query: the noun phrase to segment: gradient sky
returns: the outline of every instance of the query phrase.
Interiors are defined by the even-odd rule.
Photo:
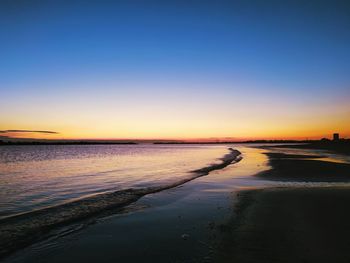
[[[8,1],[0,1],[0,132],[5,135],[28,137],[53,138],[192,138],[225,137],[246,139],[259,138],[319,138],[337,132],[346,137],[350,136],[350,7],[349,1],[120,1]],[[5,130],[18,130],[53,131],[58,133],[6,133]]]

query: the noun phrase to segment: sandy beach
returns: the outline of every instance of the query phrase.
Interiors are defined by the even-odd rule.
[[[346,182],[350,180],[349,174],[350,168],[350,164],[319,160],[324,156],[316,155],[312,156],[306,155],[299,155],[283,153],[272,153],[270,152],[265,154],[269,157],[269,162],[273,169],[258,174],[259,177],[272,180],[290,181],[311,182]]]
[[[243,161],[228,166],[221,170],[212,171],[209,175],[198,178],[181,186],[157,193],[146,195],[136,202],[119,211],[66,226],[51,233],[48,238],[17,252],[6,258],[3,262],[141,262],[329,262],[333,259],[337,262],[348,262],[350,255],[346,239],[349,235],[347,228],[350,216],[346,209],[347,205],[350,201],[350,187],[340,186],[350,170],[348,164],[322,161],[323,156],[315,153],[311,156],[286,153],[278,153],[268,150],[242,146],[238,150],[242,152]],[[318,165],[323,165],[320,171]],[[320,187],[324,182],[326,187]]]
[[[305,182],[305,187],[272,187],[258,190],[240,191],[239,202],[235,208],[237,216],[233,218],[230,224],[234,229],[224,233],[223,241],[218,252],[217,262],[350,262],[350,249],[348,238],[350,233],[348,226],[350,218],[350,214],[347,208],[350,201],[350,188],[346,183],[342,186],[332,186],[332,183],[348,182],[350,174],[350,165],[346,163],[340,163],[328,161],[321,161],[324,156],[290,154],[286,153],[266,152],[272,169],[257,174],[257,177],[290,182]],[[314,186],[314,182],[323,182],[330,183],[322,187]]]
[[[231,225],[235,226],[234,230],[226,233],[216,262],[350,262],[350,246],[348,240],[350,232],[348,226],[350,218],[350,214],[347,208],[350,201],[350,188],[325,187],[321,188],[315,188],[297,188],[293,189],[283,188],[275,188],[253,191],[242,192],[240,200],[240,212],[238,218],[233,219]]]

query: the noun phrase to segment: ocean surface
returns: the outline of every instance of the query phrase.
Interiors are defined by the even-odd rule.
[[[186,200],[190,197],[200,200],[205,194],[205,205],[215,205],[214,214],[218,213],[218,199],[230,200],[237,195],[216,195],[215,193],[233,193],[238,190],[263,188],[272,186],[283,187],[293,187],[346,186],[347,182],[272,181],[253,175],[271,169],[266,152],[276,152],[308,156],[302,160],[311,159],[328,162],[350,163],[350,157],[319,150],[257,147],[262,145],[235,144],[219,145],[162,145],[140,144],[138,145],[62,145],[0,146],[0,234],[1,238],[0,256],[18,249],[23,245],[47,238],[49,243],[35,250],[39,252],[56,245],[55,240],[51,245],[51,241],[83,228],[97,218],[102,218],[120,213],[122,208],[129,207],[141,198],[158,203],[167,200],[156,200],[158,195],[149,194],[160,192],[168,196],[177,195],[180,200]],[[55,231],[42,234],[42,229]],[[162,191],[173,188],[174,191]]]
[[[113,192],[125,189],[143,189],[149,187],[160,187],[189,178],[193,175],[192,171],[222,162],[222,158],[229,153],[228,145],[163,145],[142,144],[138,145],[46,145],[24,146],[0,146],[0,219],[19,214],[54,206],[104,193]]]
[[[107,206],[127,200],[132,201],[134,197],[124,198],[126,189],[138,191],[132,193],[138,196],[177,186],[190,180],[203,175],[214,169],[221,169],[235,160],[237,154],[230,147],[240,150],[244,160],[241,164],[250,175],[268,169],[267,157],[262,153],[266,150],[248,147],[250,145],[165,145],[139,144],[137,145],[46,145],[0,146],[0,220],[9,217],[51,207],[55,207],[80,200],[89,200],[89,203],[76,203],[74,211],[69,208],[69,213],[91,213],[87,209],[95,210],[94,206]],[[335,154],[319,150],[283,149],[274,148],[269,150],[277,152],[287,152],[295,154],[323,155],[318,160],[337,162],[350,163],[349,157]],[[265,184],[267,183],[249,180],[245,177],[236,185],[247,185]],[[118,191],[122,191],[120,200],[115,197]],[[62,207],[64,213],[68,213],[67,207]],[[237,169],[236,175],[240,175]],[[77,211],[78,207],[82,211]]]

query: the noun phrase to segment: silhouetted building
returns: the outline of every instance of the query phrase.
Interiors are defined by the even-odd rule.
[[[334,133],[333,136],[333,141],[339,141],[339,133]]]

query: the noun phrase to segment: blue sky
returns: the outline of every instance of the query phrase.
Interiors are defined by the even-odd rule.
[[[88,127],[96,120],[87,116],[87,110],[96,111],[95,119],[109,111],[117,115],[131,116],[135,122],[139,121],[136,113],[130,113],[130,108],[135,108],[135,100],[140,113],[147,112],[142,118],[149,118],[160,123],[164,121],[162,116],[157,117],[157,111],[168,110],[173,113],[180,109],[178,125],[186,126],[188,116],[195,120],[198,115],[197,108],[212,101],[215,105],[203,110],[208,117],[206,127],[217,127],[209,136],[244,136],[247,132],[244,127],[221,127],[215,120],[215,116],[226,116],[221,122],[240,122],[240,118],[227,116],[229,111],[248,112],[243,122],[259,120],[260,111],[271,116],[270,122],[278,124],[281,118],[274,113],[277,106],[285,116],[306,117],[309,121],[322,117],[322,104],[332,112],[323,123],[315,122],[315,130],[304,130],[311,136],[322,135],[326,126],[333,126],[348,134],[349,129],[338,116],[349,114],[350,82],[350,5],[345,1],[29,1],[2,1],[0,5],[0,90],[3,96],[0,108],[4,115],[0,121],[1,129],[48,129],[72,130],[80,128],[61,116],[69,116],[69,110],[82,112],[75,114],[85,120]],[[106,132],[87,134],[81,136],[127,136],[128,132],[137,137],[137,130],[146,128],[126,125],[125,133],[118,133],[118,127]],[[186,129],[178,134],[170,131],[163,133],[149,131],[146,136],[170,137],[184,136]],[[306,120],[300,123],[291,121],[289,126],[302,125]],[[110,105],[108,109],[100,111],[104,104]],[[258,131],[251,132],[251,136],[258,136]],[[299,107],[303,112],[295,111],[294,106]],[[49,119],[57,121],[57,125],[50,123]],[[144,110],[155,107],[154,112]],[[224,106],[233,103],[238,107]],[[261,132],[266,137],[269,132]],[[188,134],[196,135],[195,131]]]

